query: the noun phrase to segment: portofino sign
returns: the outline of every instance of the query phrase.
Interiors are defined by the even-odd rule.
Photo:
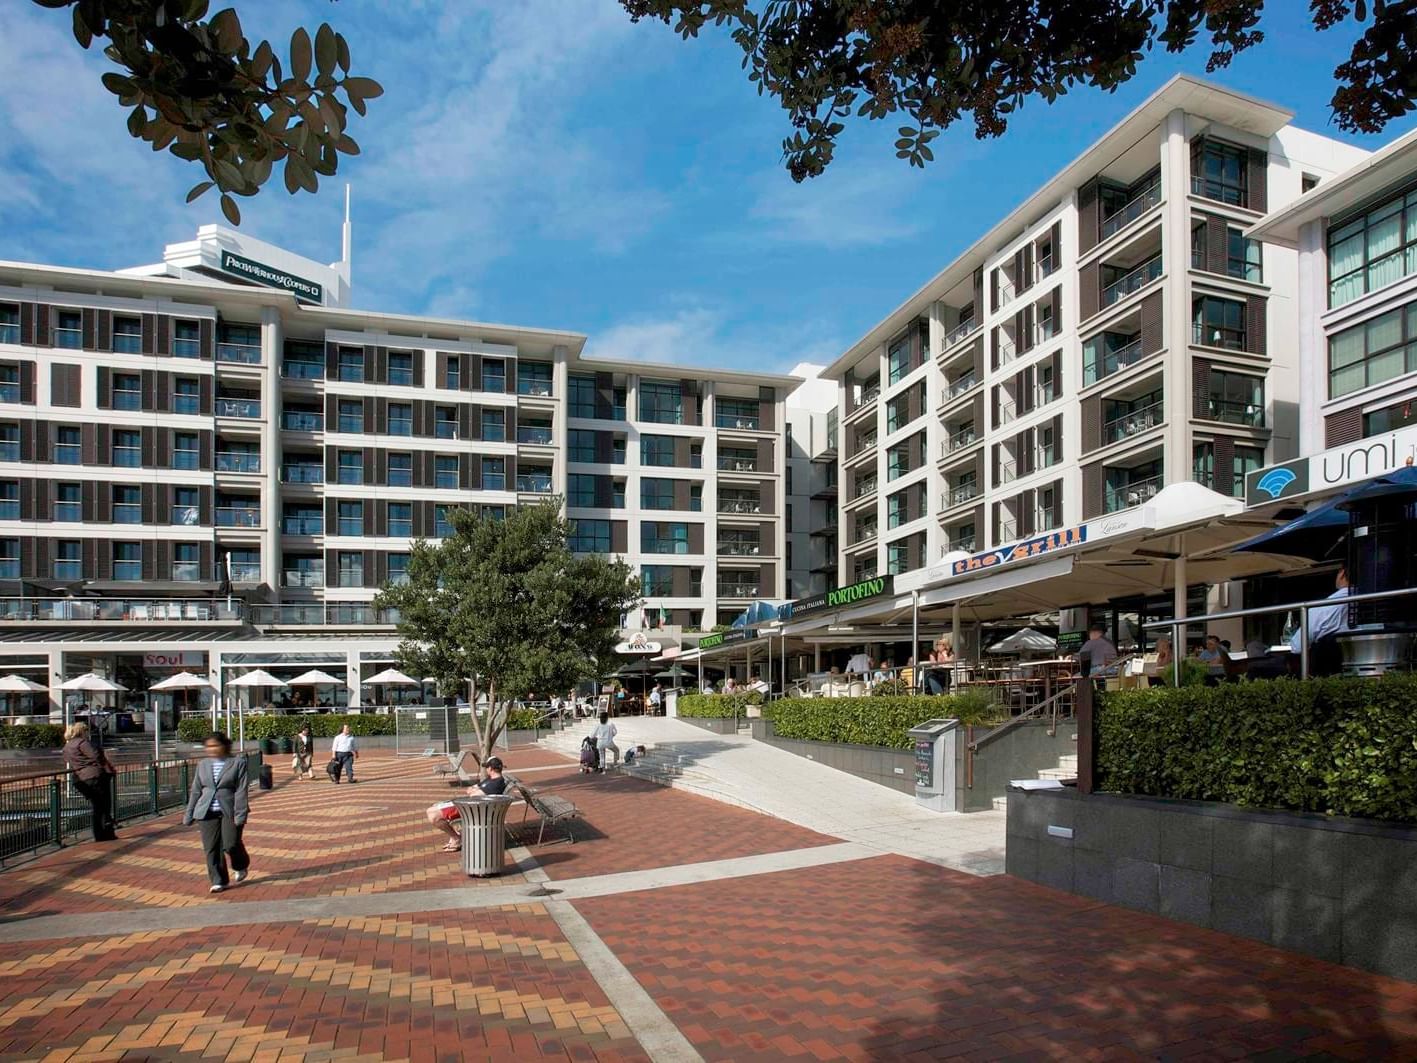
[[[840,588],[793,602],[790,607],[790,617],[794,620],[811,613],[839,609],[856,605],[869,600],[892,594],[894,589],[894,575],[874,577]]]
[[[286,291],[301,299],[314,302],[323,302],[323,289],[320,284],[292,275],[224,250],[221,254],[221,269],[256,283]]]
[[[707,635],[699,640],[698,647],[700,651],[708,650],[758,637],[757,631],[744,628],[736,628],[731,630]]]

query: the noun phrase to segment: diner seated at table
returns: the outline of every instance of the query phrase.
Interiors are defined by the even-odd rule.
[[[950,639],[942,636],[936,642],[928,657],[928,663],[922,666],[923,681],[926,692],[932,694],[948,694],[956,661]]]

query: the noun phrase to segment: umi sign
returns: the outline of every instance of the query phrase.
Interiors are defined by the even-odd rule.
[[[891,574],[871,578],[809,598],[799,599],[791,605],[790,617],[796,619],[807,614],[852,606],[871,599],[888,595],[893,592],[894,578]]]
[[[289,292],[299,298],[313,302],[323,302],[323,289],[321,285],[253,261],[223,249],[221,256],[221,270],[260,284]]]
[[[1249,473],[1246,478],[1246,504],[1251,507],[1285,499],[1293,499],[1330,488],[1351,484],[1392,472],[1417,461],[1417,426],[1408,426],[1390,433],[1367,438],[1327,450],[1311,457],[1297,459]]]
[[[994,550],[976,554],[968,558],[955,561],[952,566],[952,575],[962,575],[1023,560],[1065,548],[1082,544],[1088,538],[1087,525],[1061,530]]]

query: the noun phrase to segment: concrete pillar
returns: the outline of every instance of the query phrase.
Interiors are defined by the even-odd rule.
[[[1178,108],[1168,114],[1162,126],[1161,177],[1164,206],[1163,250],[1166,279],[1163,286],[1163,331],[1166,338],[1165,369],[1163,379],[1166,423],[1163,470],[1166,485],[1192,479],[1192,464],[1190,420],[1192,412],[1190,293],[1189,274],[1190,259],[1189,150],[1186,134],[1186,114]]]
[[[263,363],[261,395],[262,409],[261,453],[262,457],[262,488],[260,501],[263,530],[261,540],[261,573],[263,581],[276,592],[278,601],[280,594],[282,561],[280,531],[280,491],[279,474],[282,458],[279,422],[281,406],[280,366],[283,347],[283,331],[279,308],[272,306],[262,307],[262,335]]]
[[[66,722],[64,708],[64,692],[59,688],[64,679],[64,652],[60,649],[51,649],[48,653],[49,703],[50,722]]]
[[[357,649],[348,649],[346,653],[346,680],[349,691],[349,708],[355,708],[360,707],[362,703],[362,695],[359,652]]]

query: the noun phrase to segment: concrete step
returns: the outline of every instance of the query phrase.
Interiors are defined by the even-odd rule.
[[[992,799],[992,808],[996,811],[1007,811],[1007,796],[1000,796]]]
[[[1044,769],[1039,771],[1037,777],[1043,780],[1057,780],[1061,781],[1076,778],[1077,774],[1076,769],[1052,768],[1054,769]]]
[[[1070,769],[1076,772],[1078,764],[1078,758],[1077,754],[1070,754],[1059,757],[1058,767],[1064,769]]]

